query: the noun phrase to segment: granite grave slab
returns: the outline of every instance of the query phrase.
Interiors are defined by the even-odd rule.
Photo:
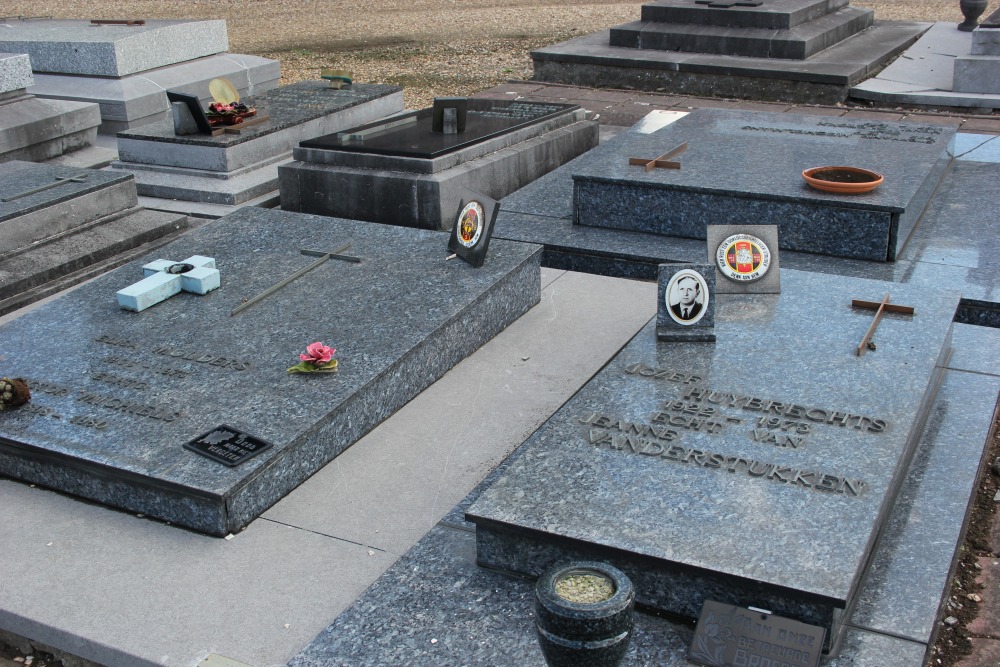
[[[33,68],[37,72],[107,77],[121,77],[228,51],[227,24],[222,20],[146,20],[143,25],[95,25],[83,19],[7,19],[3,21],[4,30],[0,34],[0,52],[23,53],[30,55]]]
[[[137,262],[110,273],[1,327],[6,372],[28,379],[35,396],[27,408],[0,414],[0,473],[219,537],[239,530],[537,302],[540,291],[539,247],[527,244],[495,241],[482,268],[446,261],[446,234],[256,208],[245,208],[199,228]],[[203,295],[181,293],[138,314],[119,308],[114,293],[135,282],[139,267],[156,259],[196,256],[212,257],[221,275],[221,287]],[[184,447],[223,426],[272,446],[239,465],[228,467]],[[307,345],[318,340],[336,348],[340,371],[332,374],[288,374]],[[329,251],[348,243],[358,263],[329,260],[246,309],[236,309],[316,260],[301,250]],[[61,330],[59,356],[38,343]],[[221,434],[213,444],[226,447]]]
[[[464,189],[470,189],[497,200],[597,145],[598,123],[585,120],[585,111],[574,105],[548,103],[468,99],[467,130],[452,135],[433,131],[433,109],[425,109],[378,123],[369,124],[306,141],[293,151],[295,161],[279,167],[281,200],[283,209],[431,229],[450,229]]]
[[[135,183],[131,175],[31,162],[12,161],[0,165],[0,313],[8,312],[111,267],[119,255],[186,228],[189,222],[184,216],[145,211],[138,207]]]
[[[333,90],[323,81],[302,81],[244,99],[267,121],[245,127],[233,126],[231,132],[213,136],[196,134],[177,136],[171,119],[118,133],[119,160],[112,163],[112,168],[135,175],[139,195],[157,198],[230,205],[241,204],[278,191],[278,165],[291,159],[291,151],[300,141],[378,119],[402,111],[403,99],[401,87],[380,84],[356,84],[348,89]]]
[[[952,318],[960,297],[956,292],[783,270],[781,295],[717,295],[716,343],[657,343],[652,321],[612,362],[529,439],[522,454],[468,510],[465,517],[476,524],[478,564],[530,577],[566,557],[600,557],[623,569],[635,582],[638,602],[684,616],[697,617],[704,599],[760,608],[828,629],[835,639],[857,599],[860,584],[904,478],[938,386],[942,361],[949,355]],[[850,310],[851,299],[890,291],[895,303],[918,303],[918,316],[884,318],[878,326],[877,349],[857,358],[854,349],[871,322],[871,312]]]
[[[628,133],[620,142],[595,149],[593,159],[573,170],[575,224],[701,239],[708,224],[777,224],[780,248],[819,254],[891,262],[904,245],[949,163],[947,147],[955,132],[948,127],[702,108],[651,134]],[[857,195],[828,194],[811,189],[802,179],[803,169],[828,165],[858,166],[882,173],[886,182],[873,192]],[[629,164],[629,157],[660,155],[685,141],[691,146],[682,157],[682,168],[646,170]]]
[[[26,91],[35,83],[28,54],[4,53],[0,50],[0,163],[15,160],[42,161],[92,144],[96,138],[100,117],[99,109],[95,104],[61,100],[40,100]]]

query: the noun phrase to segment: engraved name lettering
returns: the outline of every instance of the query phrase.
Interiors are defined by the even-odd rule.
[[[245,370],[251,366],[249,361],[233,358],[217,356],[165,345],[156,347],[152,351],[156,354],[174,358],[182,359],[217,367],[241,371]]]
[[[86,391],[80,391],[75,400],[93,406],[116,410],[138,416],[170,422],[175,420],[181,416],[181,412],[172,409],[146,404],[131,402],[127,400]]]

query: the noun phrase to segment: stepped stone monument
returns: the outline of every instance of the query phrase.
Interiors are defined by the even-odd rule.
[[[906,22],[875,22],[873,10],[851,7],[848,0],[759,0],[740,2],[732,0],[658,0],[642,5],[641,20],[533,51],[534,79],[578,85],[642,89],[700,95],[832,104],[846,99],[849,88],[870,76],[919,37],[929,24]]]
[[[13,161],[0,164],[0,315],[9,312],[113,268],[188,228],[190,223],[186,216],[146,210],[138,206],[135,182],[130,175],[56,165]]]
[[[168,118],[170,107],[163,91],[168,89],[197,94],[208,100],[207,83],[214,78],[224,77],[233,82],[242,94],[258,94],[276,86],[280,77],[280,63],[255,56],[227,53],[228,40],[225,22],[220,20],[197,21],[165,20],[140,21],[133,24],[98,24],[81,20],[24,19],[6,18],[0,24],[0,52],[29,54],[36,79],[29,91],[39,97],[99,103],[102,120],[99,132],[108,134]]]
[[[95,139],[100,121],[100,111],[95,103],[42,99],[26,92],[35,83],[28,54],[6,53],[0,47],[0,163],[15,160],[41,161],[62,155],[91,145]]]
[[[113,169],[134,174],[139,195],[162,199],[162,204],[149,204],[158,208],[171,205],[165,200],[173,200],[232,206],[252,203],[260,205],[277,202],[278,166],[290,162],[292,150],[302,141],[388,116],[403,110],[402,88],[380,84],[354,84],[351,88],[333,89],[324,81],[304,81],[245,98],[245,102],[256,108],[259,121],[217,129],[211,135],[201,134],[177,135],[172,119],[118,133],[119,160],[112,163]]]

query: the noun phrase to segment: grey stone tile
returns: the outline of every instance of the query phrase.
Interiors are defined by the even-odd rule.
[[[387,554],[268,521],[259,521],[230,540],[203,536],[7,480],[0,480],[0,538],[4,545],[4,576],[0,585],[0,623],[7,630],[59,648],[108,667],[159,666],[188,667],[212,652],[253,665],[284,664],[387,568],[394,559]]]

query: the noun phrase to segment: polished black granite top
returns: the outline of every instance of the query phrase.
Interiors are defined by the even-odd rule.
[[[469,99],[465,132],[448,134],[432,131],[433,109],[427,108],[388,120],[368,124],[300,143],[302,147],[396,156],[431,159],[544,120],[560,114],[565,114],[577,109],[577,105],[477,99]]]

